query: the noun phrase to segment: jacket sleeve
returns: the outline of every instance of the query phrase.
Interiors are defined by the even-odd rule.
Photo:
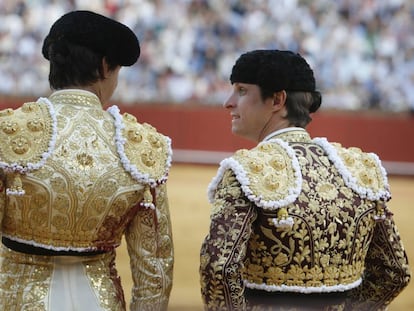
[[[209,233],[202,244],[200,266],[201,292],[205,310],[246,310],[246,303],[244,297],[244,287],[242,276],[243,262],[246,254],[247,244],[252,231],[251,226],[256,217],[256,211],[254,206],[243,194],[239,183],[232,172],[228,171],[224,175],[223,179],[218,186],[216,190],[213,203]]]
[[[157,187],[153,196],[156,209],[146,208],[140,209],[127,230],[125,237],[130,260],[132,274],[133,284],[130,307],[130,311],[156,311],[167,310],[170,293],[172,288],[174,259],[172,233],[166,183]]]
[[[408,284],[410,280],[410,273],[407,256],[405,251],[397,228],[391,215],[387,218],[377,222],[374,232],[373,239],[370,245],[365,262],[365,271],[362,283],[359,287],[351,291],[350,295],[353,306],[352,309],[369,310],[381,310],[386,308],[391,302]]]

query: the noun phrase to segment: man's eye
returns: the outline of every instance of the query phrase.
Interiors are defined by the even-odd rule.
[[[246,93],[246,89],[244,88],[239,88],[238,90],[238,94],[241,95],[245,95]]]

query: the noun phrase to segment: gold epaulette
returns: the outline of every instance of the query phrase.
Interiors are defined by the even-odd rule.
[[[123,113],[122,119],[125,126],[122,131],[122,135],[125,139],[125,144],[124,146],[125,154],[131,165],[136,168],[131,170],[135,178],[141,181],[147,182],[153,185],[161,183],[166,180],[171,162],[171,144],[169,138],[157,132],[157,130],[152,126],[146,123],[140,124],[134,116],[128,113]]]
[[[43,153],[47,152],[52,134],[51,118],[47,106],[43,104],[35,102],[29,103],[25,103],[22,107],[15,110],[11,109],[7,109],[0,111],[0,124],[1,128],[0,135],[1,142],[0,147],[0,157],[1,161],[10,164],[16,163],[25,167],[29,163],[34,163],[39,162],[42,158]]]
[[[20,175],[41,167],[49,153],[55,129],[53,119],[46,103],[38,102],[27,102],[23,106],[15,110],[9,108],[4,110],[0,111],[0,167],[10,173],[14,173],[14,179],[10,183],[8,193],[21,195],[25,193],[21,186]]]
[[[276,139],[271,142],[265,142],[261,143],[256,147],[250,150],[243,149],[236,152],[233,156],[222,161],[217,176],[213,180],[209,187],[209,196],[211,202],[218,183],[227,169],[231,169],[235,174],[237,179],[240,183],[243,191],[247,198],[258,206],[270,210],[276,210],[286,206],[295,201],[301,191],[302,177],[298,161],[292,148],[286,143],[278,139]]]
[[[320,145],[326,152],[329,158],[338,170],[347,185],[364,198],[374,201],[382,200],[383,201],[387,201],[391,196],[389,190],[389,186],[386,172],[377,155],[373,153],[367,153],[356,147],[345,148],[340,143],[328,143],[326,139],[322,138],[315,138],[313,141]]]
[[[116,135],[116,141],[118,152],[125,170],[129,172],[134,179],[145,185],[143,201],[140,203],[142,207],[154,209],[156,208],[151,190],[160,184],[166,182],[172,158],[171,141],[169,138],[157,132],[155,128],[146,123],[140,124],[134,116],[128,113],[124,113],[121,118],[118,106],[112,106],[107,110],[115,117]]]

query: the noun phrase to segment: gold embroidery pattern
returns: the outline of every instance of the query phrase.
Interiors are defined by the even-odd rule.
[[[27,310],[45,311],[47,310],[48,297],[50,289],[50,282],[53,270],[53,257],[43,256],[28,255],[12,251],[2,246],[0,250],[0,256],[2,263],[0,266],[0,273],[2,276],[2,289],[0,292],[0,310],[13,311],[20,306],[30,307]],[[90,282],[92,288],[98,295],[102,310],[113,311],[122,311],[126,310],[123,292],[121,287],[120,280],[114,267],[115,257],[114,252],[84,259],[85,270]],[[26,310],[24,307],[20,310]]]
[[[45,104],[32,102],[24,104],[21,108],[14,111],[9,109],[0,113],[0,141],[3,141],[0,145],[0,160],[7,163],[17,163],[24,166],[30,163],[36,163],[40,161],[44,152],[48,149],[52,134],[52,125],[48,108]]]
[[[157,132],[156,129],[147,123],[139,124],[134,116],[125,112],[123,115],[123,120],[125,127],[123,130],[123,135],[126,139],[125,148],[125,153],[131,164],[135,165],[139,172],[157,181],[162,181],[166,176],[168,168],[165,164],[169,162],[170,152],[170,147],[165,137]]]
[[[243,259],[246,254],[246,247],[250,234],[250,227],[255,217],[251,202],[244,200],[240,189],[240,185],[232,171],[229,170],[225,172],[222,180],[219,184],[215,193],[215,202],[213,206],[211,218],[212,226],[216,229],[210,231],[201,248],[200,269],[202,298],[207,309],[211,311],[216,310],[245,310],[246,304],[243,295],[243,281],[240,272],[243,266]]]
[[[105,250],[112,249],[120,244],[125,227],[134,215],[133,207],[142,200],[145,186],[137,183],[123,167],[114,144],[114,129],[113,118],[102,107],[96,97],[88,93],[77,93],[73,91],[61,91],[51,96],[56,116],[58,133],[53,153],[42,168],[33,171],[16,180],[10,172],[7,177],[9,183],[14,180],[16,187],[24,188],[26,193],[23,197],[11,195],[4,209],[3,234],[12,238],[17,237],[22,240],[33,241],[36,245],[51,247],[57,250],[74,249],[80,250],[99,249]],[[2,126],[8,130],[16,128],[14,122],[18,123],[20,128],[27,125],[21,119],[33,120],[32,129],[41,130],[29,133],[39,138],[43,135],[41,147],[36,143],[38,153],[45,152],[48,147],[48,137],[43,133],[49,128],[50,116],[46,106],[36,103],[26,104],[19,110],[6,113],[7,122]],[[165,174],[167,164],[156,162],[166,159],[161,156],[155,159],[154,167]],[[143,136],[152,135],[161,140],[162,136],[137,125]],[[1,139],[18,135],[21,131],[19,128],[15,134],[7,135],[0,130]],[[53,235],[54,246],[49,245]],[[147,143],[151,144],[150,140],[144,138]],[[33,153],[31,148],[27,153]],[[151,172],[150,167],[145,172]],[[156,139],[152,144],[157,145]],[[20,120],[15,117],[21,115]],[[129,126],[133,127],[132,120]],[[141,148],[146,148],[146,143]]]
[[[12,239],[55,250],[75,250],[80,251],[97,250],[112,251],[120,244],[124,233],[128,244],[135,287],[135,303],[156,310],[166,309],[172,285],[173,253],[166,185],[161,184],[151,189],[154,193],[155,210],[143,210],[139,204],[144,199],[145,182],[138,182],[126,171],[114,142],[115,138],[115,127],[113,117],[103,109],[96,97],[84,92],[60,91],[50,97],[55,111],[57,123],[57,136],[53,152],[42,167],[21,176],[20,181],[25,190],[24,196],[9,196],[4,207],[2,234]],[[145,174],[166,179],[169,166],[169,151],[168,139],[146,125],[135,125],[128,119],[125,129],[138,129],[143,141],[126,142],[126,152],[135,159],[137,165]],[[108,310],[123,310],[124,306],[122,290],[113,265],[113,258],[107,257],[89,263],[86,267],[92,284],[101,299],[102,307]],[[51,115],[31,119],[30,127],[35,134],[46,131]],[[19,133],[20,129],[12,121],[0,128],[1,136],[13,135],[2,131]],[[13,260],[0,259],[1,274],[13,269],[17,271],[13,276],[20,274],[12,265]],[[13,121],[16,112],[8,110],[0,114]],[[45,290],[49,289],[50,270],[44,273]],[[1,292],[7,294],[8,284],[0,283]],[[23,109],[37,111],[36,104]],[[10,181],[12,174],[7,172],[6,177]],[[16,277],[13,281],[25,283]],[[48,145],[44,144],[43,153]]]
[[[381,310],[393,300],[409,283],[411,276],[407,256],[402,245],[399,233],[396,229],[394,221],[390,218],[378,223],[375,229],[372,243],[366,261],[366,266],[365,277],[361,286],[351,291],[350,295],[352,310]]]
[[[98,299],[103,310],[112,311],[122,311],[126,310],[125,301],[120,279],[115,268],[115,252],[109,252],[109,253],[92,258],[89,260],[85,260],[84,264],[86,273],[89,279],[91,286],[98,295]]]
[[[148,209],[140,209],[136,218],[131,223],[126,234],[126,239],[128,251],[130,255],[134,286],[132,290],[131,310],[139,310],[152,311],[167,310],[170,292],[172,288],[173,266],[174,262],[173,257],[173,246],[168,203],[165,185],[160,185],[156,190],[156,210]]]
[[[19,306],[30,306],[31,310],[46,311],[47,301],[53,265],[49,258],[44,256],[33,256],[15,252],[8,249],[1,245],[0,248],[0,274],[2,277],[0,295],[0,309],[6,311],[13,311]]]
[[[303,183],[302,187],[303,191],[295,203],[287,207],[288,214],[295,219],[292,230],[278,230],[268,224],[270,219],[275,217],[274,213],[262,210],[259,214],[257,229],[251,239],[249,245],[247,267],[245,276],[249,283],[270,286],[297,286],[307,288],[312,288],[316,291],[323,286],[332,287],[331,291],[336,291],[341,287],[351,286],[355,287],[360,279],[364,270],[364,261],[375,223],[374,219],[375,203],[365,200],[360,200],[357,194],[348,190],[339,174],[334,167],[327,165],[329,162],[321,149],[312,145],[292,144],[302,166]],[[318,172],[313,168],[318,166]]]
[[[348,148],[344,148],[338,143],[332,143],[332,145],[336,150],[338,154],[346,168],[350,171],[351,175],[354,176],[358,184],[358,186],[370,189],[374,193],[382,191],[387,190],[388,186],[385,182],[386,181],[383,177],[379,163],[376,162],[373,154],[362,152],[362,150],[358,148],[354,147]]]
[[[291,158],[287,154],[285,150],[277,143],[265,143],[251,150],[240,150],[232,157],[241,164],[249,180],[249,187],[253,194],[258,197],[263,201],[277,201],[282,200],[290,195],[290,191],[295,185],[296,180]]]
[[[67,107],[76,103],[76,105],[80,106],[97,108],[101,108],[103,106],[100,102],[98,97],[90,93],[77,90],[62,90],[64,91],[59,91],[52,94],[50,98],[51,102],[55,102]]]

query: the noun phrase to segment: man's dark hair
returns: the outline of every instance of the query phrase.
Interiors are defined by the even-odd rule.
[[[103,56],[93,51],[86,47],[69,43],[59,44],[54,44],[50,45],[49,50],[50,69],[49,76],[49,80],[50,86],[54,89],[60,89],[72,86],[81,86],[90,85],[101,79],[104,79],[103,64]],[[117,67],[116,63],[108,64],[111,71]]]

